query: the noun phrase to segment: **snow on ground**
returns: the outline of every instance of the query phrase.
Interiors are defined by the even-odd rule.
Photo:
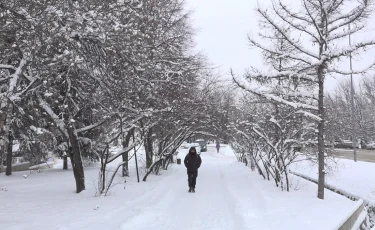
[[[336,188],[344,192],[348,195],[364,200],[365,203],[375,207],[375,163],[363,162],[359,161],[355,162],[351,160],[343,159],[338,159],[335,161],[329,161],[328,164],[329,165],[328,172],[326,175],[326,183],[331,187]],[[318,180],[318,166],[308,161],[300,161],[299,163],[294,163],[290,169],[294,172],[301,174],[313,179]]]
[[[349,216],[357,204],[345,198],[330,191],[326,191],[326,200],[320,200],[316,198],[316,185],[293,176],[293,188],[291,192],[282,192],[270,181],[266,181],[256,173],[236,161],[230,146],[223,146],[218,154],[213,147],[209,147],[208,151],[201,154],[203,162],[197,180],[196,194],[188,193],[186,170],[183,165],[173,164],[168,171],[161,171],[161,176],[151,175],[146,182],[137,183],[134,169],[132,167],[131,176],[124,185],[122,177],[116,178],[119,184],[113,188],[111,195],[106,197],[94,197],[98,171],[98,166],[94,165],[85,168],[86,182],[86,190],[80,194],[74,193],[75,185],[72,170],[64,171],[60,167],[33,174],[26,179],[21,176],[26,172],[15,172],[10,178],[0,173],[0,188],[6,188],[7,191],[0,189],[0,199],[1,209],[6,211],[1,213],[0,217],[1,229],[13,230],[30,229],[54,229],[59,230],[82,229],[98,230],[107,229],[139,230],[148,229],[162,230],[189,229],[232,229],[236,230],[255,229],[278,230],[283,229],[294,230],[307,229],[332,230],[337,229],[339,223]],[[116,161],[112,166],[116,166]]]

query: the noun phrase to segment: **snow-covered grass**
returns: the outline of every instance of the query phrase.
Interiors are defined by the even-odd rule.
[[[22,172],[15,172],[10,178],[0,173],[0,203],[2,211],[0,217],[1,229],[56,229],[60,230],[79,229],[99,230],[106,229],[154,229],[158,230],[193,229],[249,229],[328,230],[336,230],[339,224],[349,216],[358,204],[335,193],[326,190],[326,200],[320,200],[316,198],[316,185],[312,183],[297,177],[292,177],[293,188],[291,192],[283,192],[270,181],[266,181],[256,173],[237,161],[230,146],[223,146],[217,154],[214,147],[209,147],[208,151],[201,154],[203,162],[197,180],[197,193],[193,194],[188,193],[186,169],[183,165],[173,164],[168,171],[161,170],[161,176],[151,175],[146,182],[137,183],[134,162],[131,162],[130,178],[116,177],[117,186],[112,189],[110,196],[102,197],[94,197],[98,173],[98,165],[93,165],[85,168],[86,190],[79,194],[74,193],[75,189],[73,174],[71,170],[65,171],[61,169],[61,162],[52,169],[30,175],[26,180],[22,176]],[[111,168],[115,167],[119,161],[112,163]],[[145,156],[139,154],[139,159]]]
[[[337,189],[346,194],[355,198],[359,199],[363,199],[365,203],[375,207],[375,164],[366,162],[355,162],[351,160],[343,159],[338,159],[335,161],[328,161],[329,168],[326,175],[326,184],[333,188]],[[318,170],[317,165],[312,163],[308,161],[300,161],[293,164],[290,168],[292,171],[316,180],[318,179]]]

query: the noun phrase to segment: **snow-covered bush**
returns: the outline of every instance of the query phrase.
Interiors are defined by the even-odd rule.
[[[288,166],[295,160],[298,155],[295,146],[301,145],[314,135],[314,129],[309,127],[309,123],[302,119],[300,115],[294,111],[282,106],[278,105],[276,111],[273,104],[264,104],[260,103],[254,104],[249,102],[245,96],[237,108],[239,109],[238,116],[234,117],[230,127],[233,134],[234,142],[232,145],[235,150],[246,155],[247,162],[251,162],[249,166],[255,169],[266,179],[273,179],[276,185],[281,187],[282,189],[289,190],[290,186],[288,174]],[[257,98],[253,98],[252,103]]]
[[[31,166],[39,164],[47,161],[48,154],[52,152],[56,144],[56,140],[53,134],[48,130],[31,126],[29,130],[25,134],[21,134],[20,143],[20,155],[23,156],[26,161],[29,161]]]

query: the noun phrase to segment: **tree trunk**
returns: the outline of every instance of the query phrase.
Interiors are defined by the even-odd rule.
[[[5,123],[6,119],[6,114],[2,111],[0,111],[0,130],[1,132],[4,128]],[[0,103],[0,108],[2,109],[1,105]]]
[[[12,166],[13,148],[13,136],[9,131],[8,138],[7,153],[6,160],[6,164],[7,166],[6,171],[6,175],[8,176],[12,174]]]
[[[287,171],[288,167],[285,163],[285,160],[283,156],[282,155],[281,159],[283,167],[285,177],[286,183],[286,187],[288,192],[289,192],[290,184],[289,185],[288,170]]]
[[[146,167],[149,168],[152,166],[153,160],[153,148],[152,143],[153,145],[152,138],[152,129],[150,129],[147,133],[147,135],[145,143],[146,161]]]
[[[157,169],[157,167],[160,167],[161,159],[159,159],[159,160],[154,163],[156,164],[151,165],[143,179],[144,182],[145,180],[146,182],[147,178],[152,171],[155,170],[155,172],[159,171]]]
[[[247,158],[250,158],[250,166],[252,171],[256,170],[255,169],[255,161],[254,163],[255,159],[254,161],[255,158],[253,157],[253,153],[250,153],[250,157]]]
[[[0,174],[1,172],[1,168],[3,165],[3,161],[6,155],[6,147],[5,142],[6,144],[5,138],[4,138],[6,134],[5,130],[6,114],[7,113],[3,112],[3,106],[1,102],[0,103],[0,139]]]
[[[101,185],[100,195],[101,194],[103,194],[106,188],[106,168],[108,160],[109,154],[109,147],[107,143],[107,147],[105,153],[104,151],[101,157],[101,165],[102,163],[101,170],[101,174],[102,178],[99,178],[102,180]],[[110,185],[110,183],[108,186],[108,190]],[[105,159],[104,157],[105,155]]]
[[[0,173],[2,173],[3,165],[3,154],[4,150],[3,152],[2,148],[0,148]]]
[[[6,159],[7,168],[6,171],[6,175],[11,175],[12,173],[12,159],[13,155],[12,151],[13,137],[11,132],[12,130],[12,121],[14,109],[14,104],[9,100],[5,100],[7,101],[0,102],[0,108],[2,113],[6,107],[6,113],[1,115],[0,128],[0,136],[4,136],[2,137],[8,136],[7,152]],[[9,82],[9,94],[13,94],[18,84],[19,80],[19,76],[25,66],[26,62],[24,62],[20,60],[19,64],[20,64],[21,71],[16,75],[12,75],[17,73],[16,72],[15,70],[9,70],[9,73],[13,76],[11,80]],[[11,59],[7,61],[11,62]],[[5,146],[3,146],[3,147],[5,151]]]
[[[66,155],[64,156],[63,157],[63,170],[68,170],[68,156]]]
[[[2,129],[0,129],[0,135],[4,137],[5,138],[3,139],[8,139],[8,141],[3,140],[2,143],[4,144],[2,147],[0,146],[3,150],[6,157],[6,163],[7,167],[6,171],[6,175],[11,175],[12,173],[12,151],[13,137],[11,133],[11,123],[13,112],[14,107],[13,103],[9,103],[6,108],[6,110],[5,115],[2,116],[3,122]]]
[[[68,128],[68,133],[71,145],[71,161],[74,175],[76,183],[76,193],[80,193],[81,191],[85,190],[85,184],[84,171],[83,164],[81,156],[80,149],[77,136],[75,132],[74,131],[74,127],[70,126]]]
[[[129,166],[128,161],[129,157],[129,153],[127,150],[127,152],[122,154],[122,161],[125,162],[122,166],[122,177],[129,176]],[[124,141],[123,142],[123,149],[126,149],[129,145],[131,136],[132,136],[134,129],[131,129],[127,134]]]
[[[167,156],[168,161],[167,159],[167,163],[164,169],[167,170],[170,163],[173,163],[173,156],[175,151],[174,149],[168,158]]]
[[[170,159],[170,163],[174,163],[174,154],[176,150],[173,150],[173,153]],[[168,168],[168,165],[167,166]]]
[[[324,74],[323,69],[324,71],[324,66],[320,66],[318,70],[319,87],[318,104],[319,116],[321,119],[318,126],[318,162],[319,166],[318,189],[318,198],[320,199],[324,199],[324,187],[325,181],[324,160],[324,119],[325,121],[324,112]]]

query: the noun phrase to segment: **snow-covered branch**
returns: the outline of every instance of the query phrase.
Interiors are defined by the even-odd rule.
[[[19,80],[20,75],[25,67],[26,67],[27,62],[26,59],[21,59],[21,60],[18,67],[16,68],[15,73],[14,72],[11,76],[11,79],[9,83],[9,87],[8,91],[12,94],[17,86],[18,78]]]
[[[0,83],[4,81],[6,81],[12,78],[11,76],[8,77],[0,78]]]
[[[39,106],[41,106],[44,110],[47,113],[57,126],[62,134],[66,137],[64,138],[69,138],[68,132],[64,122],[57,116],[47,102],[46,103],[38,93],[37,96],[39,102]]]
[[[105,117],[101,120],[95,123],[85,127],[77,129],[76,132],[77,133],[88,131],[92,129],[94,129],[100,126],[112,118],[114,117],[112,116],[117,116],[117,113],[113,114],[111,114]]]
[[[295,113],[298,113],[302,114],[306,117],[307,117],[311,118],[316,121],[319,122],[323,119],[318,116],[312,113],[307,112],[302,110],[300,110]]]
[[[265,46],[261,44],[255,40],[249,37],[248,38],[248,39],[252,45],[262,50],[271,54],[271,55],[275,55],[275,59],[276,58],[282,59],[281,58],[291,59],[302,62],[307,64],[312,65],[313,62],[310,60],[306,58],[300,57],[290,53],[281,53],[281,52],[271,48],[269,46]]]
[[[282,35],[285,40],[297,50],[306,55],[319,60],[319,56],[308,50],[299,45],[298,45],[297,41],[293,38],[292,38],[283,31],[274,19],[271,18],[267,13],[267,12],[259,8],[256,10],[262,15],[264,19],[266,19],[269,24]]]
[[[328,27],[328,32],[331,33],[341,28],[346,27],[350,24],[355,23],[357,23],[361,21],[368,16],[370,9],[371,5],[370,1],[365,0],[367,1],[364,1],[360,2],[360,5],[354,8],[347,13],[338,15],[338,16],[328,20],[328,25],[330,25],[329,29]],[[338,4],[339,7],[342,4]]]
[[[34,78],[28,85],[27,87],[20,92],[11,94],[12,95],[8,97],[11,102],[12,100],[12,102],[20,99],[20,96],[26,93],[27,92],[28,92],[38,79]]]
[[[296,109],[305,109],[318,111],[318,107],[310,105],[301,103],[299,102],[292,102],[284,99],[280,97],[267,92],[264,92],[257,87],[256,86],[252,86],[248,83],[238,78],[234,75],[232,73],[232,78],[235,83],[241,88],[251,93],[266,99],[286,105]]]
[[[374,62],[367,66],[361,69],[354,70],[350,71],[349,69],[349,71],[333,68],[335,67],[330,67],[327,69],[327,73],[335,73],[343,75],[359,74],[363,74],[368,72],[369,70],[374,69],[375,65],[375,60]]]
[[[125,153],[129,152],[130,151],[135,147],[138,145],[139,145],[143,142],[139,141],[137,141],[128,147],[124,149],[123,149],[117,153],[113,156],[109,158],[106,162],[108,164],[112,162],[116,159],[121,156]]]
[[[326,52],[325,55],[327,59],[328,60],[332,60],[346,56],[347,56],[352,53],[357,51],[362,48],[366,48],[370,47],[375,46],[375,39],[372,40],[358,43],[357,44],[340,49],[339,49],[332,51]]]
[[[319,42],[319,38],[311,31],[308,30],[308,26],[307,28],[304,24],[304,22],[312,23],[308,19],[299,17],[295,14],[290,11],[284,4],[282,4],[280,0],[279,1],[279,6],[280,4],[282,10],[287,14],[285,16],[280,10],[276,8],[275,3],[273,3],[273,7],[274,11],[279,17],[281,19],[289,25],[295,29],[304,33],[305,33],[313,38],[314,41]],[[298,20],[300,21],[295,22],[294,23],[293,18]]]
[[[0,69],[17,70],[16,69],[14,66],[10,65],[0,64]]]
[[[327,38],[327,41],[330,42],[340,39],[345,38],[349,36],[349,34],[355,34],[355,33],[360,31],[365,28],[365,25],[356,25],[358,24],[351,26],[350,30],[345,30],[342,32],[331,33]]]

